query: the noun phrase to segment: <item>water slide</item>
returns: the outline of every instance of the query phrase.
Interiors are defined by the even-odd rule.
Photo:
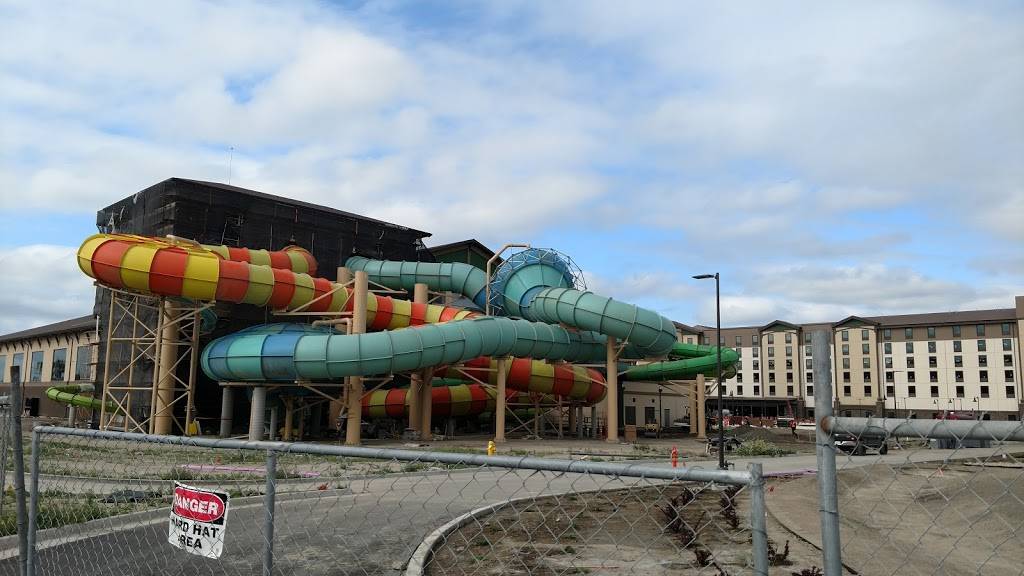
[[[604,362],[608,336],[630,342],[620,353],[623,359],[666,358],[625,371],[625,377],[656,380],[688,378],[700,373],[714,374],[716,348],[677,343],[674,323],[652,311],[578,289],[568,261],[554,251],[530,249],[513,255],[499,267],[491,284],[491,317],[456,308],[413,303],[374,294],[367,295],[367,334],[349,335],[321,331],[245,330],[217,339],[202,352],[202,366],[207,375],[216,380],[254,382],[339,379],[348,376],[371,376],[448,366],[487,357],[511,357],[556,362]],[[252,304],[277,310],[340,311],[353,310],[352,290],[300,270],[316,270],[311,256],[299,247],[274,253],[202,246],[193,243],[114,234],[97,234],[86,240],[78,252],[78,263],[83,272],[105,285],[169,296]],[[350,269],[367,271],[371,281],[396,289],[409,289],[421,281],[432,289],[459,292],[481,307],[488,303],[485,273],[468,265],[385,261],[353,257],[346,264]],[[533,361],[526,387],[531,392],[551,393],[558,378],[536,375]],[[595,392],[581,388],[560,389],[567,397],[594,402]],[[737,360],[736,352],[723,347],[723,365],[730,366]],[[279,269],[255,260],[290,266]]]

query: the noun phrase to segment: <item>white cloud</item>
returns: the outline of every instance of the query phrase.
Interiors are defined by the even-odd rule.
[[[7,333],[83,315],[91,314],[93,308],[94,292],[91,279],[85,276],[77,267],[76,248],[41,244],[35,244],[12,248],[0,248],[0,266],[4,271],[4,288],[0,293],[0,333]]]

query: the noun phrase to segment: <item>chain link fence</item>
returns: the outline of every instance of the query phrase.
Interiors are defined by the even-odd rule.
[[[159,436],[39,426],[32,435],[29,480],[28,575],[89,574],[421,574],[440,575],[501,574],[768,574],[769,559],[763,481],[759,465],[740,471],[420,451]],[[9,538],[0,541],[0,574],[18,574],[17,545]]]

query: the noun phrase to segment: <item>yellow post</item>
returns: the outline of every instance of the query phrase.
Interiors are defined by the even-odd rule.
[[[487,451],[488,456],[492,456],[496,454],[496,446],[495,442],[492,440],[488,442]]]
[[[291,396],[284,399],[285,409],[284,432],[282,436],[282,441],[291,441],[292,439],[294,400]],[[276,431],[271,431],[272,436],[276,435]]]
[[[608,337],[607,342],[607,356],[606,360],[607,380],[606,411],[607,435],[606,441],[618,443],[618,414],[617,351],[616,347],[617,341],[614,337]]]
[[[495,442],[501,443],[505,442],[506,416],[506,412],[507,362],[507,358],[499,358],[496,363],[497,375],[496,405],[495,412]]]
[[[363,388],[363,380],[361,376],[350,377],[348,400],[346,440],[346,445],[358,445],[361,441],[361,423]],[[352,297],[354,298],[352,329],[352,334],[364,334],[366,330],[368,286],[368,277],[366,271],[356,271],[354,277],[354,289]]]
[[[331,426],[336,425],[344,405],[345,391],[349,384],[347,377],[345,380],[345,387],[343,387],[339,396],[338,400],[330,402],[329,409],[329,422]],[[352,280],[352,272],[346,267],[338,267],[336,277],[338,283],[343,284]]]

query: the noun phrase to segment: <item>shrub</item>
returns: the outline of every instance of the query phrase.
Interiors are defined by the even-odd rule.
[[[791,453],[791,451],[785,450],[770,442],[760,439],[755,439],[744,443],[734,451],[734,455],[747,457],[752,456],[772,456],[772,457],[785,455]]]

